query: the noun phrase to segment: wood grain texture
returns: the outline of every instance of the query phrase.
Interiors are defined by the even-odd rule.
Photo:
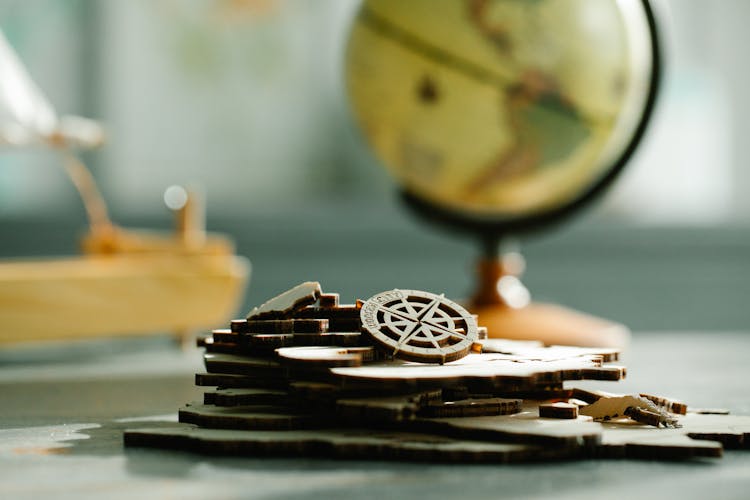
[[[231,255],[147,254],[95,256],[54,260],[0,263],[0,343],[69,339],[121,335],[136,335],[204,329],[225,322],[233,313],[244,290],[250,271],[248,259]]]

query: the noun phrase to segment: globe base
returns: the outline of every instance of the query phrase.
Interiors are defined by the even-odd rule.
[[[593,347],[625,348],[629,342],[630,330],[624,325],[557,305],[531,302],[528,290],[524,287],[519,278],[524,268],[523,257],[517,253],[503,254],[499,259],[486,257],[480,260],[478,267],[478,286],[474,296],[466,305],[467,309],[478,316],[478,325],[487,327],[490,338],[500,338],[541,341],[546,345],[567,345]]]
[[[630,341],[630,330],[624,325],[554,304],[538,303],[531,303],[521,308],[515,309],[502,304],[491,306],[473,306],[468,303],[468,311],[478,315],[478,325],[488,327],[489,338],[502,338],[520,340],[534,340],[542,342],[546,345],[564,345],[592,347],[625,348]]]

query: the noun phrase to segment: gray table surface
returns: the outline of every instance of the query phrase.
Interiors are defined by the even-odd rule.
[[[98,341],[35,348],[0,349],[0,498],[230,498],[241,497],[266,498],[509,498],[748,498],[750,487],[750,452],[726,452],[722,459],[671,463],[642,461],[586,461],[515,465],[443,465],[310,459],[213,458],[182,452],[122,448],[122,430],[156,419],[175,419],[178,406],[201,396],[193,384],[193,372],[201,370],[200,351],[180,352],[165,338]],[[679,398],[696,407],[725,407],[737,414],[750,414],[750,363],[750,333],[704,333],[637,333],[623,361],[628,367],[628,380],[618,383],[579,383],[619,392],[645,391]]]

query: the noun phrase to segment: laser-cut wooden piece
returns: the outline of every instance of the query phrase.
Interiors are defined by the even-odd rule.
[[[582,415],[590,416],[596,420],[604,421],[627,416],[639,422],[655,426],[673,427],[677,426],[677,418],[667,412],[648,399],[638,396],[625,395],[621,396],[602,397],[593,403],[580,408],[579,413]]]
[[[289,403],[289,394],[286,390],[256,389],[251,388],[239,389],[225,388],[227,389],[218,389],[204,392],[204,404],[229,407],[251,405],[282,405]]]
[[[546,419],[539,418],[536,405],[525,405],[521,411],[510,415],[484,416],[465,418],[458,417],[448,418],[419,418],[411,421],[412,429],[420,428],[424,432],[492,442],[517,442],[561,448],[570,452],[576,449],[578,454],[589,453],[601,443],[601,426],[589,417],[581,417],[572,420]]]
[[[261,388],[282,389],[288,387],[288,382],[285,378],[279,377],[262,377],[255,375],[244,375],[217,373],[197,373],[195,376],[195,384],[198,386],[215,387],[230,388]]]
[[[360,346],[365,344],[363,336],[358,330],[353,332],[329,332],[313,334],[294,332],[292,342],[294,346],[334,346],[349,347]]]
[[[680,428],[658,428],[628,420],[603,423],[602,445],[599,454],[604,458],[640,458],[669,460],[676,459],[680,460],[696,457],[721,457],[723,447],[730,449],[750,449],[750,416],[706,415],[690,412],[680,418]]]
[[[239,333],[231,331],[230,329],[214,329],[211,333],[211,339],[215,342],[236,344],[240,342],[241,338]]]
[[[677,401],[668,398],[641,393],[640,396],[649,400],[654,403],[658,406],[664,407],[667,411],[678,414],[683,415],[687,414],[688,408],[687,404]]]
[[[279,348],[293,346],[294,342],[294,334],[287,333],[285,334],[266,334],[248,335],[246,336],[248,345],[261,351],[272,351]]]
[[[539,404],[539,416],[543,418],[572,419],[578,419],[578,405],[562,402],[557,402],[555,403]]]
[[[511,463],[557,459],[566,457],[565,450],[518,444],[477,442],[420,433],[363,429],[299,431],[293,430],[283,432],[206,429],[186,425],[167,428],[137,429],[125,431],[124,439],[127,446],[186,449],[201,453],[267,457],[272,456],[298,457],[303,456],[320,456],[355,459],[373,459],[454,463]]]
[[[321,293],[321,294],[318,300],[319,306],[321,308],[335,308],[339,306],[340,297],[338,293]]]
[[[617,358],[617,350],[541,346],[538,342],[476,341],[485,351],[441,366],[398,360],[371,362],[361,354],[378,352],[366,346],[282,347],[275,353],[278,344],[300,346],[307,342],[331,342],[336,334],[342,342],[360,343],[370,337],[356,332],[261,334],[251,335],[253,321],[233,320],[230,329],[218,329],[200,342],[206,347],[205,363],[209,373],[196,375],[196,384],[220,387],[204,393],[204,404],[191,404],[179,411],[183,425],[167,430],[128,431],[125,440],[130,444],[191,447],[203,452],[275,455],[325,454],[333,456],[378,449],[363,456],[451,461],[458,457],[478,461],[493,460],[512,461],[549,458],[620,457],[675,459],[721,456],[722,443],[729,448],[750,447],[750,417],[688,414],[680,419],[681,428],[657,429],[654,425],[674,424],[674,417],[666,412],[685,413],[687,406],[671,399],[651,395],[629,396],[573,388],[563,389],[562,381],[589,378],[615,380],[625,376],[624,368],[603,364]],[[317,305],[296,309],[287,319],[255,322],[293,325],[301,312],[328,316],[301,318],[311,320],[359,321],[357,306],[323,308],[319,298]],[[567,420],[544,418],[544,409],[564,406],[606,416],[612,420],[600,423],[585,415]],[[370,436],[383,434],[379,427],[402,440],[413,431],[422,437],[417,452],[403,451],[401,440],[392,448],[386,438],[373,445]],[[492,455],[472,452],[477,447],[510,446],[519,453]],[[522,408],[520,399],[498,399],[497,395],[536,396],[547,401],[529,401]],[[444,447],[430,447],[437,442],[463,446],[461,453],[443,453]],[[622,411],[601,413],[597,407],[621,403]],[[365,422],[372,428],[363,430],[348,428]],[[361,366],[339,366],[350,364],[352,352]],[[358,432],[367,432],[363,440],[349,439]],[[251,431],[235,429],[277,429],[285,432]],[[638,404],[624,404],[625,398],[632,398]],[[217,430],[204,427],[222,427],[230,430]],[[314,432],[292,430],[315,428]]]
[[[280,361],[285,364],[291,364],[298,367],[310,367],[314,368],[337,367],[352,367],[361,366],[364,361],[371,361],[374,356],[374,348],[370,347],[328,347],[312,346],[310,347],[299,347],[281,348],[276,351]]]
[[[229,407],[222,407],[197,403],[187,405],[179,410],[178,417],[180,422],[193,424],[208,428],[220,428],[242,430],[285,430],[315,428],[320,426],[324,421],[320,415],[295,411],[285,406],[256,405]]]
[[[555,387],[566,380],[580,380],[584,379],[616,381],[622,379],[625,373],[624,368],[616,366],[600,366],[600,359],[596,356],[576,356],[572,358],[549,361],[524,360],[516,356],[510,356],[503,354],[470,354],[462,359],[443,365],[428,364],[400,361],[374,363],[356,367],[332,368],[331,372],[343,383],[381,384],[385,387],[403,386],[420,387],[436,387],[467,386],[475,392],[487,392],[498,393],[502,391],[538,390]]]
[[[482,399],[469,399],[454,401],[435,401],[421,407],[418,413],[419,417],[436,417],[440,418],[463,417],[473,417],[493,415],[507,415],[521,412],[522,400],[518,399],[492,398],[484,398]]]
[[[306,318],[317,319],[327,319],[331,320],[336,319],[359,319],[361,308],[353,304],[343,304],[333,308],[327,308],[316,306],[308,306],[295,311],[294,317],[302,319]]]
[[[482,346],[482,353],[498,353],[521,357],[525,359],[535,359],[543,361],[562,359],[566,359],[578,356],[588,357],[595,356],[600,356],[604,363],[615,361],[619,359],[620,350],[611,348],[596,348],[565,346],[555,346],[545,347],[541,342],[533,341],[521,341],[490,338],[491,339],[479,340],[476,342]]]
[[[488,330],[486,327],[482,326],[478,326],[477,330],[478,334],[478,339],[480,340],[484,340],[488,338]]]
[[[361,322],[359,318],[333,318],[329,320],[330,324],[329,331],[361,331]]]
[[[247,335],[262,334],[305,333],[320,333],[328,331],[329,327],[329,319],[276,319],[274,320],[247,320],[247,331],[242,332]]]
[[[206,353],[204,356],[204,363],[208,372],[215,373],[247,375],[251,375],[279,377],[283,376],[284,368],[279,362],[269,358],[265,358],[245,356],[230,354],[224,354]]]
[[[360,315],[362,327],[382,349],[395,357],[408,360],[430,363],[444,363],[460,359],[469,353],[472,345],[478,338],[476,319],[461,306],[443,296],[420,291],[395,289],[377,294],[364,302]]]
[[[316,282],[304,282],[290,289],[254,308],[247,315],[247,320],[280,319],[289,318],[297,310],[309,305],[314,304],[322,293],[320,283]]]
[[[250,332],[247,319],[234,319],[230,321],[230,331],[237,333],[245,333]]]
[[[337,399],[335,405],[336,414],[347,420],[357,422],[382,422],[386,421],[395,422],[413,418],[421,408],[433,401],[441,402],[442,390],[434,390],[420,393],[395,396],[346,398]]]
[[[555,458],[637,458],[675,460],[704,457],[720,458],[724,447],[750,449],[750,417],[740,417],[689,413],[683,418],[683,428],[661,429],[627,420],[600,424],[586,417],[570,420],[537,418],[535,408],[528,407],[523,412],[508,416],[464,418],[422,419],[403,421],[398,429],[389,428],[387,434],[397,436],[403,442],[410,429],[419,429],[426,442],[439,443],[461,440],[478,446],[508,443],[516,443],[531,453],[514,457],[520,460],[539,460]],[[188,424],[168,429],[131,430],[126,432],[125,441],[129,446],[186,447],[208,453],[241,452],[243,442],[263,442],[263,447],[255,450],[269,456],[293,456],[308,448],[299,443],[303,436],[318,438],[315,455],[339,456],[342,451],[326,445],[364,432],[373,436],[384,434],[376,429],[321,429],[308,433],[292,430],[281,432],[243,431],[227,431],[212,433],[213,429],[198,429]],[[288,427],[298,425],[316,425],[317,421],[289,420],[291,413],[280,413],[268,407],[263,414],[260,407],[253,407],[249,413],[232,409],[205,411],[212,417],[218,414],[223,418],[219,425],[230,422],[233,415],[242,415],[239,425]],[[188,435],[214,436],[211,445],[196,448],[176,436]],[[457,457],[442,452],[440,448],[431,448],[425,459],[452,461]],[[380,454],[364,454],[362,458],[378,458]],[[350,441],[347,449],[360,447]],[[412,455],[399,458],[413,460]],[[253,455],[249,448],[246,454]]]
[[[691,408],[691,412],[693,413],[707,415],[728,415],[731,413],[730,410],[722,408]]]

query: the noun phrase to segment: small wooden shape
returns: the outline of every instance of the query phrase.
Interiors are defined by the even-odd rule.
[[[293,346],[335,346],[348,347],[361,346],[363,343],[363,335],[359,332],[330,332],[310,334],[311,333],[301,333],[295,332],[293,336]]]
[[[282,377],[284,372],[282,365],[273,359],[256,357],[244,356],[233,354],[228,354],[206,353],[204,356],[204,363],[208,372],[213,373],[248,375],[255,375],[263,377]]]
[[[290,318],[295,311],[308,305],[314,304],[322,293],[320,283],[316,282],[304,282],[276,296],[250,311],[247,316],[248,320],[279,319]]]
[[[728,415],[731,413],[730,410],[722,408],[693,408],[689,411],[696,414],[709,415]]]
[[[336,414],[347,420],[361,423],[366,421],[378,423],[386,422],[396,422],[413,418],[421,408],[433,401],[440,401],[442,391],[434,390],[413,394],[379,397],[363,397],[338,399],[335,404]]]
[[[359,318],[333,318],[329,320],[330,322],[330,331],[356,332],[360,332],[362,326],[361,322]]]
[[[291,364],[300,367],[316,368],[337,367],[352,367],[361,366],[363,362],[372,360],[374,355],[374,349],[371,347],[333,347],[312,346],[308,347],[299,347],[281,348],[276,351],[280,361],[286,364]]]
[[[335,308],[339,306],[339,299],[340,297],[338,293],[321,293],[318,303],[320,308]]]
[[[469,399],[454,401],[435,401],[421,407],[418,413],[420,417],[444,418],[467,417],[472,417],[496,415],[507,415],[521,412],[522,400],[518,399],[492,398],[485,398],[483,399]]]
[[[682,415],[686,414],[688,410],[687,404],[677,401],[668,398],[641,393],[640,396],[649,400],[658,406],[663,407],[668,411],[674,413]]]
[[[480,340],[484,340],[488,338],[488,330],[486,327],[482,326],[478,326],[477,329],[478,335],[478,339]]]
[[[338,319],[359,319],[360,313],[360,309],[356,305],[344,304],[333,308],[326,308],[315,306],[308,306],[295,311],[294,316],[296,318],[303,319],[307,318],[318,319],[327,319],[331,320]]]
[[[218,428],[244,430],[282,430],[315,428],[320,426],[323,421],[319,415],[307,413],[299,413],[285,406],[253,405],[230,407],[221,407],[192,402],[179,410],[178,417],[180,422],[193,424],[208,428]]]
[[[290,347],[294,345],[294,334],[290,333],[285,334],[265,334],[249,335],[246,337],[249,345],[259,351],[269,352],[282,347]]]
[[[677,427],[677,419],[658,406],[648,399],[638,396],[624,395],[622,396],[613,396],[603,397],[588,405],[581,407],[579,411],[580,414],[592,417],[596,420],[603,421],[615,419],[627,416],[639,422],[654,426]]]
[[[230,329],[214,329],[211,334],[211,338],[212,338],[214,342],[225,343],[231,343],[236,344],[240,342],[240,334],[235,332]]]
[[[482,344],[482,353],[497,353],[542,360],[548,360],[567,359],[578,356],[588,357],[595,356],[600,357],[602,362],[607,363],[619,360],[620,349],[611,348],[597,348],[566,346],[546,346],[540,342],[536,341],[525,341],[491,338],[483,340],[479,340],[477,343]]]
[[[259,388],[284,389],[288,386],[288,382],[285,378],[279,377],[261,377],[254,375],[246,375],[215,373],[197,373],[195,376],[195,384],[198,386],[215,387],[230,388]]]
[[[248,325],[248,321],[245,319],[234,319],[230,321],[230,328],[232,332],[239,333],[248,333],[250,330]]]
[[[248,331],[242,332],[246,335],[264,334],[303,333],[320,333],[328,331],[329,323],[329,319],[281,319],[279,320],[248,320],[246,323]]]
[[[578,406],[574,404],[561,402],[556,402],[554,403],[539,404],[539,417],[546,418],[569,419],[578,419]]]
[[[289,402],[289,396],[288,392],[280,390],[245,388],[241,389],[233,388],[227,388],[204,392],[204,404],[208,405],[225,406],[267,405],[272,405],[276,406],[285,404]]]
[[[297,400],[310,401],[325,401],[332,402],[341,395],[342,391],[338,385],[323,382],[307,381],[290,381],[289,386],[290,398]]]
[[[445,401],[453,401],[469,399],[471,396],[468,387],[462,386],[455,386],[451,387],[447,387],[442,389],[442,399]]]
[[[461,306],[443,296],[421,291],[395,289],[374,295],[363,304],[360,315],[362,327],[382,349],[395,357],[408,360],[429,363],[444,363],[461,359],[469,353],[472,345],[478,338],[477,326],[474,317]]]

